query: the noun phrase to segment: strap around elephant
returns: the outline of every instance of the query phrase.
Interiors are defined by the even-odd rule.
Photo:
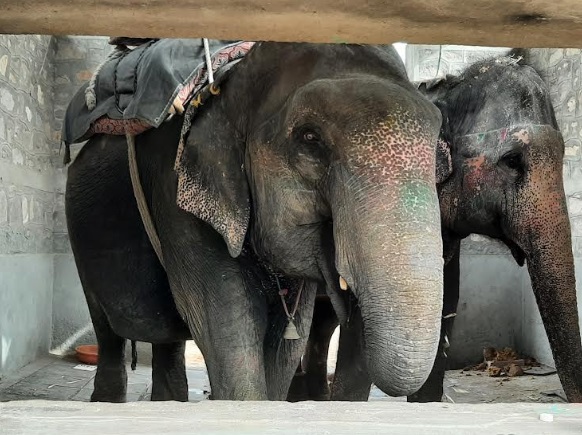
[[[161,264],[165,270],[165,266],[161,244],[145,198],[139,172],[137,161],[134,136],[127,134],[126,137],[128,148],[128,156],[130,176],[134,194],[139,212],[146,232],[154,250]]]

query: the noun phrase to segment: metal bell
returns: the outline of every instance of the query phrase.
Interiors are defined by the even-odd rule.
[[[297,329],[292,319],[289,319],[288,325],[285,329],[284,333],[283,338],[289,340],[296,340],[300,338],[299,333],[298,335]]]

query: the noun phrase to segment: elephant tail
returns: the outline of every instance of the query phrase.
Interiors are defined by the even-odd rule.
[[[136,342],[135,340],[131,340],[131,348],[132,356],[131,367],[132,371],[135,371],[136,370],[137,362],[137,353]]]

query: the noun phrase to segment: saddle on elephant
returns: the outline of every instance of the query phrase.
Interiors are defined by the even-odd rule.
[[[157,128],[166,120],[177,113],[181,114],[191,101],[195,106],[201,102],[201,94],[208,89],[215,73],[219,77],[247,54],[255,42],[245,41],[209,40],[206,51],[202,39],[157,39],[113,37],[108,42],[116,47],[96,70],[91,80],[73,98],[67,108],[62,130],[62,140],[65,146],[65,164],[70,161],[69,145],[87,140],[95,134],[130,135],[135,136],[151,128]],[[212,70],[209,75],[209,63]],[[216,88],[210,90],[216,93]]]

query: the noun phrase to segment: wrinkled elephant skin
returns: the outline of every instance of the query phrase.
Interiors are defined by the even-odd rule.
[[[194,120],[181,157],[179,179],[174,169],[181,122],[177,118],[136,138],[137,159],[146,199],[161,243],[165,268],[158,262],[141,222],[130,185],[125,141],[122,137],[96,136],[85,145],[69,170],[66,198],[67,219],[72,246],[101,351],[92,400],[123,401],[125,397],[124,339],[153,342],[154,400],[186,400],[183,341],[193,336],[205,357],[214,399],[252,400],[285,398],[299,358],[305,348],[317,289],[328,295],[341,319],[349,317],[349,306],[339,285],[340,274],[359,300],[366,344],[365,354],[373,381],[389,394],[400,395],[415,392],[427,378],[437,351],[442,297],[442,245],[435,177],[435,145],[441,121],[440,112],[409,83],[401,60],[391,46],[332,45],[257,43],[222,86],[220,95],[207,101]],[[301,290],[295,321],[301,340],[282,340],[286,319],[277,286],[287,289],[287,306],[292,307]]]
[[[539,75],[516,53],[512,56],[480,62],[470,67],[459,77],[449,77],[427,84],[421,84],[420,88],[442,112],[443,122],[438,149],[437,172],[445,262],[443,316],[439,352],[429,379],[419,391],[408,397],[409,401],[440,401],[443,393],[442,384],[445,370],[447,337],[451,333],[459,295],[459,241],[473,232],[501,240],[508,246],[519,265],[527,264],[534,292],[550,344],[560,379],[569,401],[582,403],[582,355],[571,240],[571,232],[563,186],[562,169],[564,143],[557,125],[548,90]],[[365,361],[360,352],[361,335],[359,329],[345,324],[341,329],[339,354],[331,398],[337,400],[367,400],[370,384]],[[325,398],[328,393],[325,388],[309,393],[306,398]],[[306,367],[318,367],[314,361],[304,361]],[[450,153],[440,151],[444,148],[450,148]]]

